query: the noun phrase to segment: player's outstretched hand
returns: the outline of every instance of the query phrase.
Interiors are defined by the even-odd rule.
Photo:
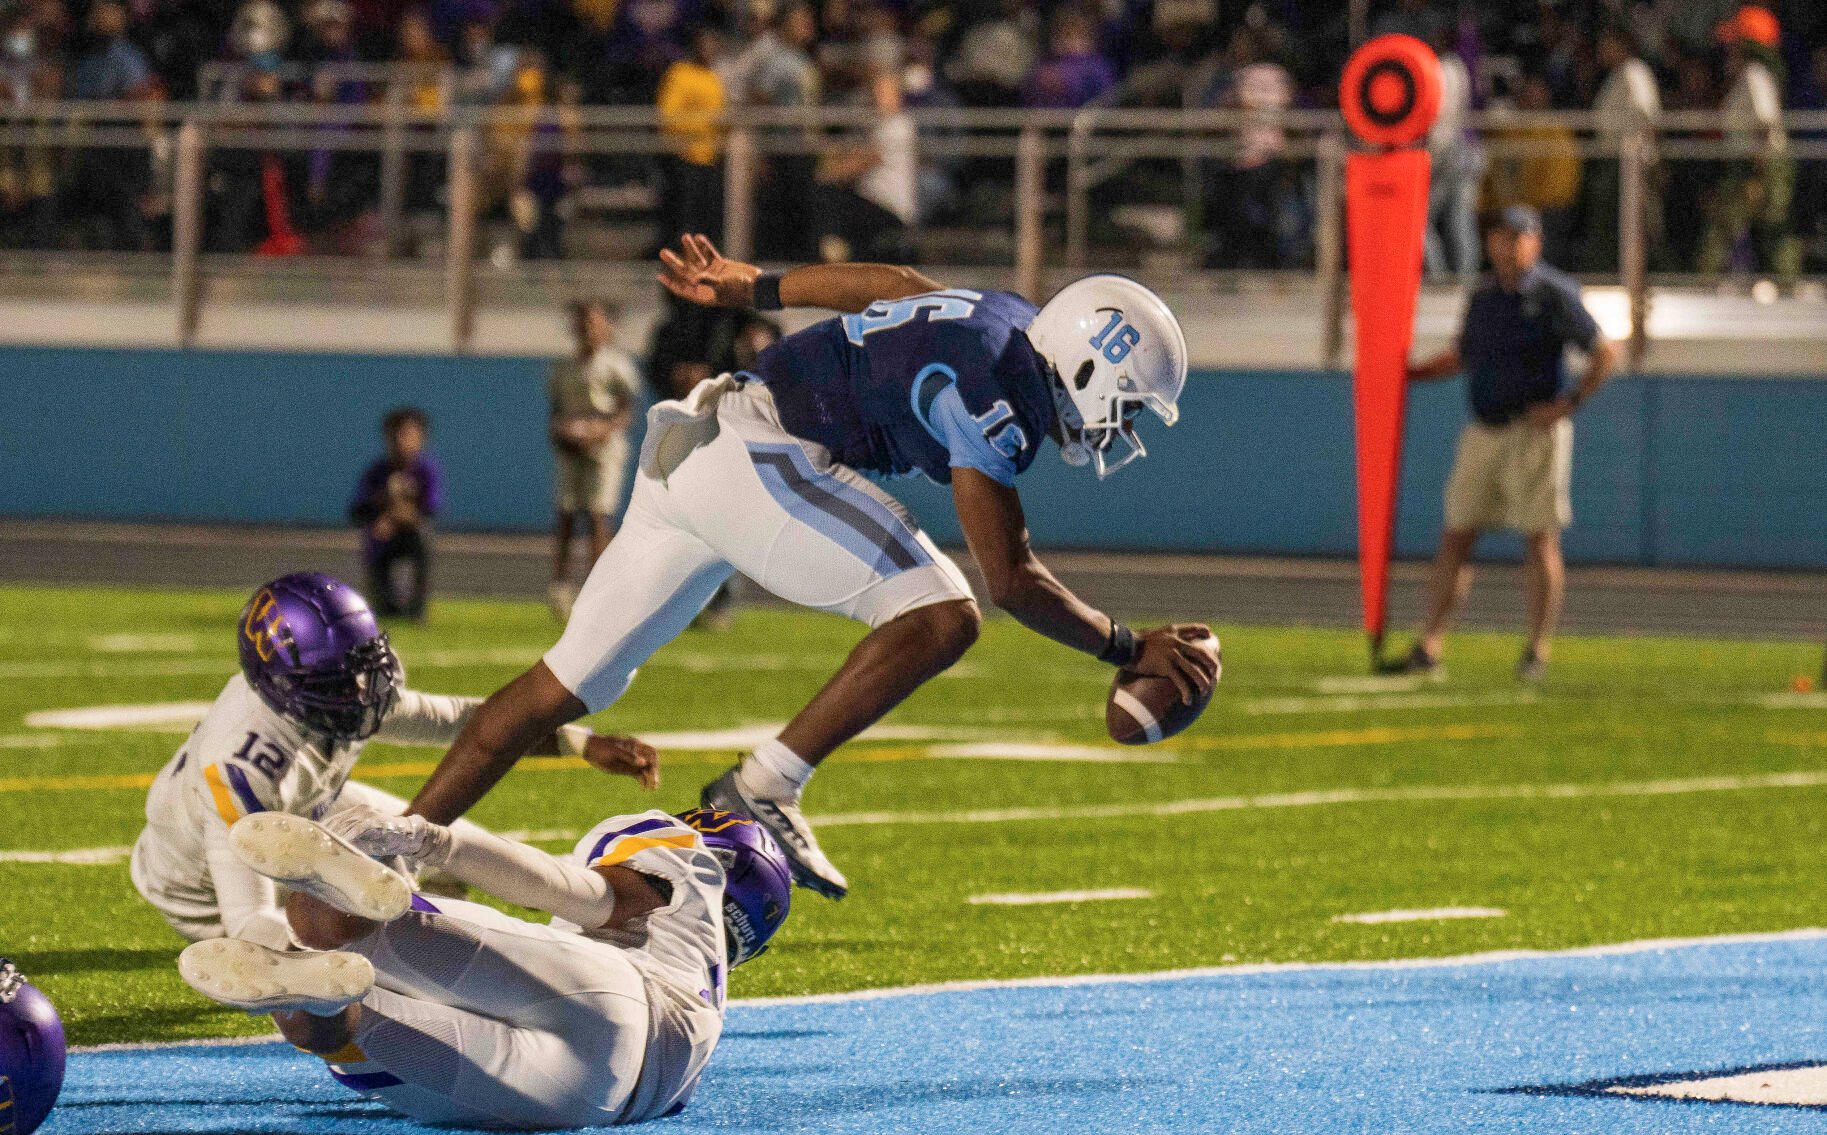
[[[654,747],[632,737],[603,734],[594,734],[587,740],[582,753],[583,760],[605,773],[633,777],[647,790],[656,789],[660,782],[659,755]]]
[[[1216,636],[1203,624],[1174,624],[1149,630],[1138,635],[1142,650],[1130,671],[1140,674],[1161,677],[1171,680],[1179,692],[1183,704],[1192,704],[1196,696],[1205,696],[1211,692],[1217,681],[1218,667],[1216,652],[1196,643]]]
[[[755,265],[725,258],[708,238],[701,234],[686,234],[681,237],[679,250],[662,249],[660,255],[663,271],[656,277],[666,289],[680,298],[700,305],[745,308],[753,306],[755,283],[761,273]]]

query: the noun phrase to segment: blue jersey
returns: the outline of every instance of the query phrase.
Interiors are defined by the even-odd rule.
[[[1029,465],[1053,427],[1055,411],[1047,368],[1024,334],[1038,310],[1016,294],[950,289],[871,305],[864,312],[824,321],[782,340],[759,355],[752,374],[768,385],[787,431],[828,448],[834,460],[862,471],[891,476],[920,473],[937,482],[949,483],[953,467],[975,468],[1008,486]]]

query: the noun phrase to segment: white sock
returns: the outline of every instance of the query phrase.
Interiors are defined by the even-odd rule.
[[[797,800],[816,768],[802,759],[777,739],[771,739],[756,747],[750,757],[740,764],[737,776],[742,788],[749,794],[760,798]]]

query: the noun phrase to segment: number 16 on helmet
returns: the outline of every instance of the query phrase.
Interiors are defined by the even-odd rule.
[[[1160,297],[1139,282],[1120,275],[1102,274],[1080,279],[1060,291],[1041,308],[1027,330],[1028,340],[1053,371],[1055,405],[1063,426],[1062,458],[1070,465],[1093,464],[1100,478],[1147,454],[1132,421],[1145,407],[1170,427],[1178,420],[1177,402],[1186,381],[1189,354],[1181,324]]]

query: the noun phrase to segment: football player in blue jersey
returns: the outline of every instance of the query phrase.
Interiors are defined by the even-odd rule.
[[[477,710],[411,807],[434,822],[448,823],[473,805],[539,736],[618,700],[641,663],[683,629],[734,570],[793,603],[849,616],[872,628],[836,674],[782,732],[703,790],[704,805],[751,815],[778,837],[800,885],[838,899],[849,883],[824,854],[798,806],[802,790],[821,761],[959,658],[977,638],[981,616],[964,576],[893,497],[868,478],[919,474],[951,487],[966,541],[994,603],[1031,630],[1119,667],[1172,680],[1188,702],[1216,682],[1215,658],[1188,640],[1206,629],[1173,625],[1137,633],[1077,598],[1032,552],[1015,480],[1051,438],[1068,464],[1092,467],[1100,478],[1146,454],[1133,420],[1145,409],[1172,426],[1187,370],[1187,347],[1178,321],[1159,297],[1132,279],[1102,274],[1073,282],[1040,309],[1011,293],[947,288],[909,268],[863,264],[818,265],[775,275],[724,257],[701,235],[662,255],[661,283],[681,299],[705,305],[760,308],[813,307],[847,313],[787,337],[761,354],[750,370],[703,381],[688,397],[653,407],[623,529],[594,566],[558,644]]]

